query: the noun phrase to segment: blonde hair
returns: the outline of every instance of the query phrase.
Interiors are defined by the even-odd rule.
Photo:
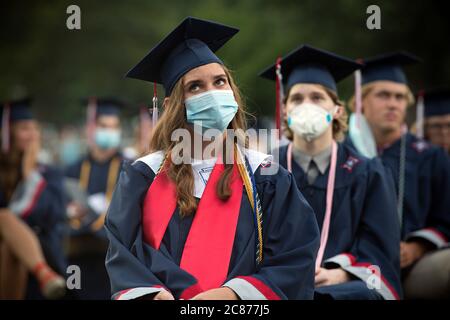
[[[177,200],[181,215],[185,216],[193,214],[197,208],[197,201],[193,195],[194,189],[194,179],[191,165],[183,163],[181,164],[174,164],[171,160],[171,152],[174,147],[176,142],[170,140],[173,131],[181,128],[188,129],[188,126],[185,115],[183,80],[183,76],[176,84],[173,89],[168,101],[164,108],[162,115],[153,131],[150,143],[150,152],[161,150],[166,154],[166,159],[168,166],[166,170],[168,177],[175,183]],[[231,122],[231,128],[235,130],[239,129],[246,130],[246,113],[241,94],[232,77],[231,71],[224,66],[222,66],[239,107],[236,114]],[[216,190],[218,197],[223,200],[227,200],[231,195],[230,181],[233,165],[224,159],[225,169],[219,179]],[[229,154],[226,150],[226,144],[224,141],[223,146],[224,150],[223,157]],[[243,144],[242,137],[236,136]]]
[[[373,82],[366,84],[361,87],[361,100],[362,100],[373,91],[377,83],[376,82]],[[408,86],[406,86],[407,88],[407,92],[406,96],[408,105],[408,107],[414,105],[415,101],[414,95],[413,94]],[[349,100],[347,105],[350,111],[355,112],[355,96],[353,95]]]
[[[333,139],[340,142],[345,138],[345,133],[348,128],[347,122],[348,120],[348,116],[345,108],[342,108],[342,112],[339,118],[333,119],[332,125]],[[340,100],[335,92],[323,86],[324,85],[317,84],[317,86],[324,90],[327,94],[332,100],[335,105],[342,107],[346,104]],[[292,141],[294,135],[292,131],[287,124],[287,118],[285,114],[283,121],[283,125],[282,130],[284,134],[288,139]],[[290,92],[290,89],[285,96],[284,104],[286,105]]]

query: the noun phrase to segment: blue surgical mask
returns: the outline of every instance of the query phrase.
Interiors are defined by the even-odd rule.
[[[60,162],[64,165],[69,165],[74,163],[80,157],[81,153],[81,149],[80,145],[78,141],[74,139],[65,139],[67,140],[63,141],[60,147]]]
[[[120,144],[121,140],[121,134],[120,130],[114,129],[110,129],[98,128],[95,132],[95,142],[98,147],[105,150],[110,149],[118,148]]]
[[[357,124],[357,119],[358,115],[354,113],[350,115],[349,124],[349,135],[357,151],[358,151],[363,155],[369,158],[373,158],[377,156],[376,142],[371,129],[364,115],[360,113],[359,123],[359,127]]]
[[[222,132],[226,129],[234,117],[238,109],[238,105],[236,101],[232,90],[211,90],[206,92],[193,96],[185,100],[187,122],[191,124],[197,124],[201,126],[203,131],[210,129],[216,129]]]

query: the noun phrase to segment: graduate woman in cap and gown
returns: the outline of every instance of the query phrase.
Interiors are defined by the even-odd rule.
[[[284,88],[285,97],[282,102],[285,110],[285,134],[291,141],[288,145],[274,151],[274,156],[279,158],[279,163],[294,175],[298,187],[314,210],[321,232],[321,240],[316,263],[315,283],[316,287],[315,299],[399,299],[401,295],[399,272],[399,239],[398,222],[395,215],[395,199],[392,179],[385,171],[379,160],[369,161],[340,142],[347,127],[344,107],[338,99],[336,83],[359,68],[359,64],[342,56],[306,45],[302,45],[259,75],[265,78],[277,81],[277,88]]]
[[[165,91],[164,110],[153,132],[149,154],[129,165],[125,163],[106,218],[106,227],[110,243],[106,263],[111,282],[113,299],[131,299],[142,298],[159,300],[190,299],[202,300],[213,299],[231,300],[242,299],[309,299],[313,297],[314,263],[318,246],[318,230],[312,210],[298,190],[291,174],[272,163],[268,155],[246,149],[236,143],[226,145],[224,130],[228,128],[227,135],[238,129],[245,129],[244,110],[239,92],[228,70],[214,53],[228,41],[239,30],[224,25],[188,17],[127,74],[130,77],[163,84]],[[201,138],[213,129],[218,146],[224,144],[221,153],[213,152],[208,156],[204,151],[212,145],[204,140],[200,156],[188,156],[185,163],[177,164],[176,140],[170,137],[177,129],[189,132],[188,140]],[[182,150],[185,157],[189,150]]]
[[[37,122],[32,116],[29,98],[2,104],[0,111],[2,142],[2,149],[0,153],[0,295],[1,299],[21,299],[28,298],[32,299],[47,298],[53,299],[63,297],[65,292],[65,280],[61,275],[65,273],[66,263],[63,253],[62,244],[62,236],[64,217],[64,199],[62,191],[62,174],[52,167],[40,164],[37,159],[40,148],[40,134]]]
[[[75,182],[85,194],[85,204],[72,198],[68,206],[68,213],[70,220],[70,227],[69,260],[71,264],[79,265],[84,276],[81,281],[81,289],[75,292],[80,299],[110,299],[109,281],[104,264],[104,260],[108,244],[105,231],[103,228],[105,216],[118,178],[123,157],[120,150],[121,138],[121,131],[120,112],[124,105],[120,100],[112,98],[97,98],[93,97],[83,102],[87,105],[87,119],[88,153],[76,162],[66,168],[65,174],[68,179]]]
[[[408,132],[405,122],[406,109],[415,102],[402,66],[419,62],[418,58],[406,52],[394,52],[363,60],[364,66],[361,71],[361,101],[359,109],[357,99],[350,100],[350,107],[359,110],[363,131],[351,126],[347,143],[371,157],[379,156],[388,170],[392,173],[396,187],[397,203],[397,212],[401,230],[400,257],[405,298],[413,298],[442,297],[449,294],[450,250],[436,251],[447,246],[450,233],[450,159],[445,151]],[[414,268],[419,267],[429,270],[416,277]],[[360,147],[365,144],[373,146],[365,150]],[[409,281],[414,279],[421,280],[414,285]],[[434,259],[441,261],[436,264]]]

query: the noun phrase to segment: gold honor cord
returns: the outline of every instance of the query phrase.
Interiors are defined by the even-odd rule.
[[[256,192],[256,186],[253,186],[249,171],[251,168],[246,166],[246,161],[239,148],[235,143],[235,157],[240,174],[243,180],[250,204],[256,216],[257,231],[258,241],[256,253],[256,258],[257,264],[261,264],[263,257],[263,244],[262,221],[262,213],[258,195],[253,193]],[[255,198],[257,203],[253,202]]]
[[[106,196],[107,201],[110,201],[116,184],[118,174],[121,161],[119,157],[114,157],[111,161],[108,172],[107,185],[106,193],[105,198]],[[89,160],[84,160],[82,164],[80,176],[79,185],[81,189],[86,191],[89,183],[90,177],[91,165]],[[90,227],[92,231],[98,231],[103,227],[106,214],[106,212],[104,212],[92,223]],[[81,222],[77,219],[71,222],[72,227],[77,229],[81,227]]]

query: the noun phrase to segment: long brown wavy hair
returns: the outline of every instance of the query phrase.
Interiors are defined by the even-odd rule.
[[[177,202],[182,216],[187,216],[195,213],[197,206],[197,201],[193,195],[194,191],[194,179],[191,164],[186,163],[174,164],[171,160],[171,152],[176,143],[171,138],[172,132],[177,129],[183,128],[188,130],[189,127],[186,118],[184,102],[183,76],[175,85],[167,103],[164,104],[164,109],[162,115],[152,133],[150,144],[150,152],[163,151],[166,156],[166,161],[164,169],[169,177],[176,185],[176,190]],[[235,98],[238,104],[238,109],[236,114],[228,127],[229,129],[246,131],[246,119],[247,113],[244,106],[242,96],[233,78],[230,70],[222,65]],[[226,151],[227,145],[224,138],[223,147],[223,154],[225,169],[219,179],[216,190],[218,197],[223,200],[227,200],[231,195],[230,183],[233,164],[225,159],[231,153]],[[236,134],[239,143],[245,144],[245,137]]]
[[[23,152],[19,151],[15,146],[14,136],[15,135],[11,134],[11,148],[9,152],[5,153],[2,151],[0,151],[0,190],[4,193],[7,202],[9,202],[18,184],[22,179],[22,164]],[[15,131],[14,130],[14,123],[11,127],[11,132]]]

